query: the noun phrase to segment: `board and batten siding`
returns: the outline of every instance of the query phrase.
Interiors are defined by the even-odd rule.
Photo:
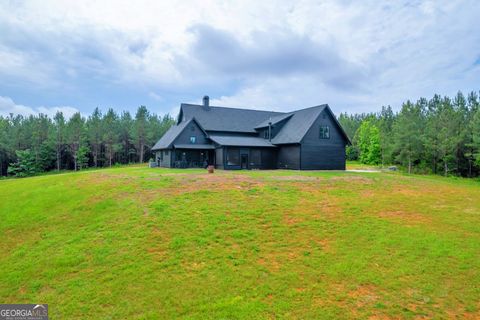
[[[327,110],[324,110],[314,122],[302,140],[301,153],[301,169],[308,170],[345,170],[346,164],[345,147],[346,143],[345,139],[332,116]],[[320,126],[328,126],[330,131],[330,139],[320,139]]]
[[[279,169],[300,169],[300,145],[296,144],[290,145],[281,145],[278,151],[278,158],[277,165]]]
[[[193,121],[189,124],[184,129],[177,137],[174,141],[173,144],[191,144],[190,139],[191,135],[196,137],[196,143],[194,144],[210,144],[202,129],[199,127],[195,121]]]

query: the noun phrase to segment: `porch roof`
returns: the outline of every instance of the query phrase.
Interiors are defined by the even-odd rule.
[[[215,146],[207,144],[174,144],[174,148],[179,149],[215,149]]]
[[[267,140],[259,137],[245,136],[230,136],[210,135],[209,138],[220,145],[227,146],[233,146],[256,147],[277,147]]]

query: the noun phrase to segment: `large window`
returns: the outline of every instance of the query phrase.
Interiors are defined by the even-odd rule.
[[[227,165],[232,166],[239,166],[240,164],[240,150],[238,149],[230,149],[230,147],[227,151]]]
[[[195,144],[196,142],[196,136],[191,136],[190,138],[190,142],[191,144]]]
[[[250,152],[250,164],[254,166],[261,166],[261,150],[257,149],[251,149]]]
[[[319,137],[321,139],[329,139],[330,137],[330,133],[329,126],[320,126]]]

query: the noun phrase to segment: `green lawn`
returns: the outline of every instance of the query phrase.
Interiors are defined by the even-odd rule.
[[[201,170],[150,169],[134,166],[129,167],[0,181],[0,303],[48,303],[51,319],[152,319],[190,318],[259,319],[288,318],[299,319],[480,318],[480,182],[472,180],[384,173],[269,171],[234,172],[217,171],[212,176]]]

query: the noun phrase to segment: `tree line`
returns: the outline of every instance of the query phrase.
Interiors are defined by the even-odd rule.
[[[403,167],[410,173],[430,173],[471,177],[480,175],[480,103],[479,96],[476,92],[472,92],[466,97],[460,91],[453,99],[446,96],[435,95],[429,100],[422,98],[415,102],[407,101],[403,103],[399,112],[394,112],[390,106],[382,107],[381,111],[376,113],[349,114],[343,113],[339,116],[339,120],[353,144],[347,147],[347,159],[359,161],[366,164],[383,165],[398,165]]]
[[[109,167],[115,164],[142,163],[154,156],[151,149],[155,143],[169,128],[175,122],[169,114],[162,117],[148,111],[145,106],[140,106],[137,110],[134,117],[128,112],[117,113],[111,108],[105,114],[97,107],[87,119],[77,112],[67,120],[62,112],[57,112],[53,119],[43,114],[24,116],[11,114],[5,117],[0,116],[0,175],[28,176],[52,170],[78,170],[89,167]]]

